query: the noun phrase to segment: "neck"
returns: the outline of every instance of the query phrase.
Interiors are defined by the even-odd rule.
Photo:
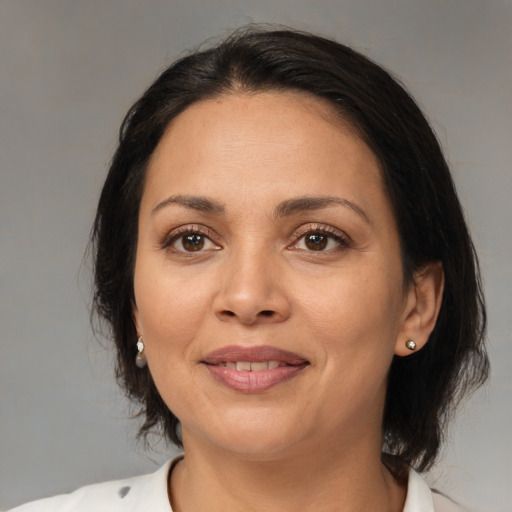
[[[341,449],[311,447],[300,452],[277,456],[264,460],[252,460],[241,455],[214,448],[185,443],[185,457],[174,469],[170,485],[170,494],[174,512],[188,512],[198,510],[208,510],[212,512],[224,512],[228,510],[243,510],[249,512],[271,512],[339,510],[354,512],[373,510],[381,512],[397,512],[402,510],[405,499],[405,489],[400,487],[380,461],[380,449],[363,442],[358,446]]]

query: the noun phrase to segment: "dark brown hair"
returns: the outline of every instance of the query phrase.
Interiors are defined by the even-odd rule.
[[[395,357],[391,365],[383,423],[384,451],[396,457],[385,457],[386,462],[400,460],[421,470],[427,469],[436,459],[447,421],[461,398],[484,382],[488,373],[488,361],[483,344],[486,320],[477,260],[451,176],[435,134],[412,98],[390,74],[365,57],[346,46],[324,38],[296,31],[251,28],[238,31],[213,48],[197,51],[179,60],[163,72],[129,111],[122,124],[119,141],[100,198],[92,235],[95,263],[95,284],[94,307],[96,314],[106,322],[117,349],[117,376],[127,395],[140,405],[145,421],[140,431],[142,436],[159,426],[168,438],[179,445],[178,420],[161,399],[148,370],[135,367],[136,335],[132,312],[134,300],[133,279],[137,238],[138,213],[147,163],[170,121],[194,102],[234,91],[297,90],[327,100],[367,143],[379,159],[386,188],[397,222],[401,242],[405,280],[409,283],[415,272],[430,262],[441,261],[445,275],[445,290],[437,323],[426,346],[417,353],[405,358]]]

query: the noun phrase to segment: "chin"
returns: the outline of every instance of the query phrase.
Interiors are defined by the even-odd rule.
[[[217,445],[224,451],[230,452],[235,456],[240,459],[251,461],[269,461],[282,458],[287,452],[292,450],[293,444],[289,438],[283,437],[278,438],[274,437],[273,438],[260,436],[258,434],[248,437],[240,437],[236,439],[226,439],[224,443]]]
[[[290,418],[277,418],[275,414],[270,416],[264,414],[257,417],[253,415],[247,415],[244,420],[232,418],[232,422],[224,420],[216,436],[214,432],[210,432],[211,441],[223,450],[229,451],[247,460],[271,460],[283,455],[289,450],[293,450],[296,445],[308,435],[300,418],[293,422]],[[302,427],[299,432],[298,426]]]
[[[207,422],[190,422],[188,429],[186,418],[182,423],[182,428],[184,447],[197,445],[198,441],[202,446],[209,445],[215,450],[219,450],[247,460],[272,460],[284,454],[303,439],[306,435],[304,423],[301,418],[279,417],[276,411],[254,410],[245,410],[237,408],[236,410],[226,411],[219,417],[210,415]],[[301,427],[299,432],[297,426]]]

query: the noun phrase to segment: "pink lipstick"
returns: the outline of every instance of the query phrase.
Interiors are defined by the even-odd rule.
[[[309,365],[308,361],[294,353],[269,346],[244,347],[236,346],[228,346],[208,354],[201,362],[215,379],[226,386],[237,391],[256,393],[264,391],[296,376]]]

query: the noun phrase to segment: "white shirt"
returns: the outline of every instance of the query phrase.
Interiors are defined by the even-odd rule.
[[[10,512],[158,512],[172,512],[167,493],[168,474],[172,467],[182,456],[170,460],[154,473],[130,478],[85,486],[69,494],[65,494],[31,502],[11,510]],[[438,494],[433,493],[421,477],[414,471],[410,469],[406,500],[403,512],[462,512],[462,510],[450,500]]]

